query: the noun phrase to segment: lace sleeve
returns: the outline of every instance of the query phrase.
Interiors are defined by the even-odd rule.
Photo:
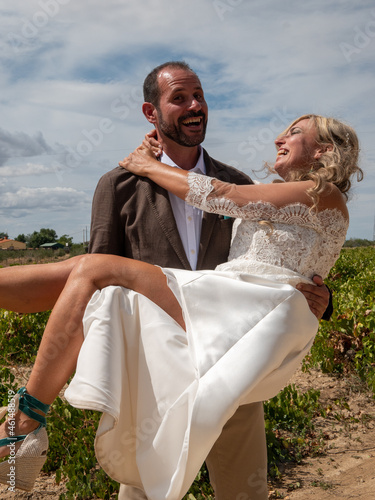
[[[340,227],[339,232],[348,225],[348,221],[340,211],[336,209],[327,210],[317,213],[312,213],[309,207],[305,204],[297,202],[279,208],[269,202],[261,201],[254,201],[243,204],[243,197],[240,205],[226,195],[230,194],[229,184],[224,183],[217,179],[203,175],[190,172],[188,176],[189,191],[185,199],[186,202],[204,211],[239,219],[257,222],[262,221],[268,221],[272,223],[291,224],[309,227],[317,231],[322,231],[335,232],[335,227]],[[341,223],[335,222],[331,228],[329,221],[334,215]],[[325,218],[326,211],[329,215]]]
[[[207,206],[207,196],[212,192],[214,188],[212,184],[213,178],[211,177],[190,172],[188,174],[188,180],[189,190],[186,196],[185,202],[207,212],[212,212]]]
[[[243,205],[239,205],[234,201],[226,196],[228,190],[224,188],[229,185],[214,178],[192,172],[189,172],[188,179],[189,190],[185,200],[188,204],[192,205],[206,212],[214,213],[234,218],[238,218],[250,220],[258,220],[269,215],[267,214],[262,214],[259,212],[264,210],[264,203],[260,202],[250,203]],[[218,184],[216,187],[214,183]]]

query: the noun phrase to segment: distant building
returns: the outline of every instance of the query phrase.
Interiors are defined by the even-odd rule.
[[[26,244],[22,242],[10,239],[4,238],[0,240],[0,249],[7,250],[25,250],[26,248]]]
[[[53,243],[46,243],[40,246],[39,248],[52,249],[54,250],[64,248],[64,247],[65,246],[60,243],[57,242]]]

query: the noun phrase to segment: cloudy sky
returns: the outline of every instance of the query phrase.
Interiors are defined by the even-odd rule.
[[[275,154],[273,138],[294,118],[308,112],[334,116],[350,124],[357,130],[361,143],[361,165],[365,172],[365,180],[355,186],[349,206],[351,220],[348,237],[372,239],[375,219],[375,8],[373,0],[316,0],[309,2],[293,0],[124,0],[47,0],[9,1],[1,0],[0,59],[0,230],[12,237],[46,228],[54,229],[59,236],[66,234],[81,242],[89,227],[92,196],[99,178],[138,145],[150,127],[141,113],[143,79],[154,66],[171,59],[184,59],[195,69],[201,78],[210,110],[208,132],[204,145],[213,157],[234,165],[256,178],[264,161],[273,161]]]

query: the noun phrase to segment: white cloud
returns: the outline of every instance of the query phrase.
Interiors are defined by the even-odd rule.
[[[14,192],[2,192],[0,199],[0,210],[11,208],[14,214],[14,210],[31,210],[37,208],[41,210],[58,211],[67,211],[73,208],[76,210],[79,206],[84,207],[90,203],[90,199],[84,192],[78,191],[72,188],[33,188],[23,187]]]
[[[367,177],[356,189],[356,200],[349,204],[352,218],[349,236],[372,239],[375,183],[374,150],[375,119],[373,115],[375,78],[373,54],[375,43],[375,11],[372,0],[360,0],[352,4],[338,0],[319,0],[303,3],[253,0],[187,1],[150,0],[125,2],[118,0],[79,2],[56,0],[31,0],[13,3],[3,11],[3,25],[0,31],[0,69],[2,130],[0,136],[1,191],[9,194],[9,209],[2,208],[4,224],[12,224],[13,216],[26,209],[25,224],[44,225],[50,192],[64,208],[64,219],[51,210],[50,225],[59,233],[74,233],[80,224],[86,226],[90,218],[89,203],[99,177],[138,144],[149,127],[141,113],[141,88],[144,77],[151,68],[169,59],[185,59],[196,69],[202,80],[210,107],[209,127],[205,146],[213,156],[224,161],[232,161],[248,172],[274,157],[272,138],[276,125],[283,125],[280,112],[293,117],[309,112],[333,115],[352,124],[360,137]],[[14,199],[21,185],[33,191],[24,194],[33,211],[32,218],[27,203],[23,209]],[[245,153],[244,143],[249,143],[251,137],[257,154]],[[84,206],[77,210],[78,192],[84,192]]]
[[[34,175],[39,176],[50,173],[55,173],[53,168],[45,166],[46,165],[38,164],[26,163],[25,167],[20,167],[6,166],[0,167],[0,177],[10,177],[12,178],[17,177],[32,176]]]

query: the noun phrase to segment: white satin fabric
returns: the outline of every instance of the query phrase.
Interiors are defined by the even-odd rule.
[[[142,487],[150,500],[178,500],[186,493],[225,423],[234,413],[239,405],[271,398],[281,390],[310,348],[319,323],[310,311],[302,294],[289,285],[277,284],[255,276],[208,271],[198,272],[164,269],[171,287],[183,308],[187,331],[183,330],[160,308],[143,296],[120,287],[110,287],[95,293],[87,307],[84,319],[85,340],[79,356],[76,374],[64,395],[74,407],[93,409],[103,412],[97,434],[95,445],[98,461],[105,471],[118,482]]]

